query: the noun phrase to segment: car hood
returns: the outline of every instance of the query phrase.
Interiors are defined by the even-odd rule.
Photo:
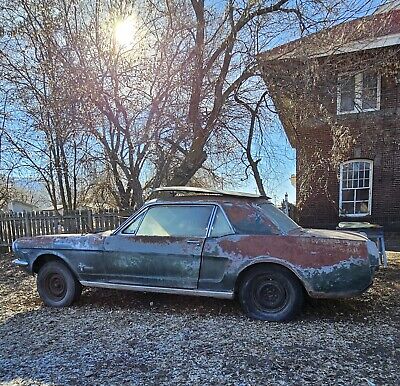
[[[366,236],[360,233],[351,231],[328,230],[320,229],[308,229],[300,228],[292,231],[291,235],[297,235],[303,237],[310,237],[330,239],[348,240],[355,241],[365,241],[369,239]]]
[[[21,249],[69,249],[96,250],[103,249],[104,239],[108,236],[110,232],[102,232],[104,233],[79,235],[80,234],[69,234],[47,235],[32,237],[26,237],[17,239],[13,244],[13,250],[15,251]]]

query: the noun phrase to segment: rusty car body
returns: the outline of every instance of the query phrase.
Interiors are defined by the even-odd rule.
[[[370,286],[379,263],[377,246],[365,236],[352,232],[305,229],[301,228],[272,204],[267,197],[194,188],[160,188],[161,193],[174,192],[171,196],[151,200],[113,232],[79,235],[54,235],[17,239],[12,246],[17,259],[13,262],[37,277],[38,292],[46,305],[57,307],[68,306],[78,299],[84,286],[203,296],[231,299],[238,297],[243,310],[252,318],[277,321],[292,319],[300,312],[305,294],[315,298],[338,298],[359,295]]]

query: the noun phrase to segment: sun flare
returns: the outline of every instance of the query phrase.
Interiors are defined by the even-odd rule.
[[[123,48],[130,48],[134,45],[137,38],[137,24],[135,19],[132,15],[123,20],[118,21],[116,25],[115,24],[114,34],[117,44]]]

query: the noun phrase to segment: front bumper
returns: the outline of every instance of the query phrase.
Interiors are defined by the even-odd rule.
[[[16,266],[18,266],[24,268],[28,267],[29,266],[29,262],[26,261],[21,259],[16,259],[12,261],[12,264]]]

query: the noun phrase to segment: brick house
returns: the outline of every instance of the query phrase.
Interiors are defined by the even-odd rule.
[[[275,48],[260,55],[258,59],[263,76],[290,142],[296,150],[296,189],[299,223],[307,227],[335,228],[340,221],[366,221],[383,225],[388,231],[400,231],[400,10],[399,1],[391,7],[382,8],[372,15],[351,21]]]

